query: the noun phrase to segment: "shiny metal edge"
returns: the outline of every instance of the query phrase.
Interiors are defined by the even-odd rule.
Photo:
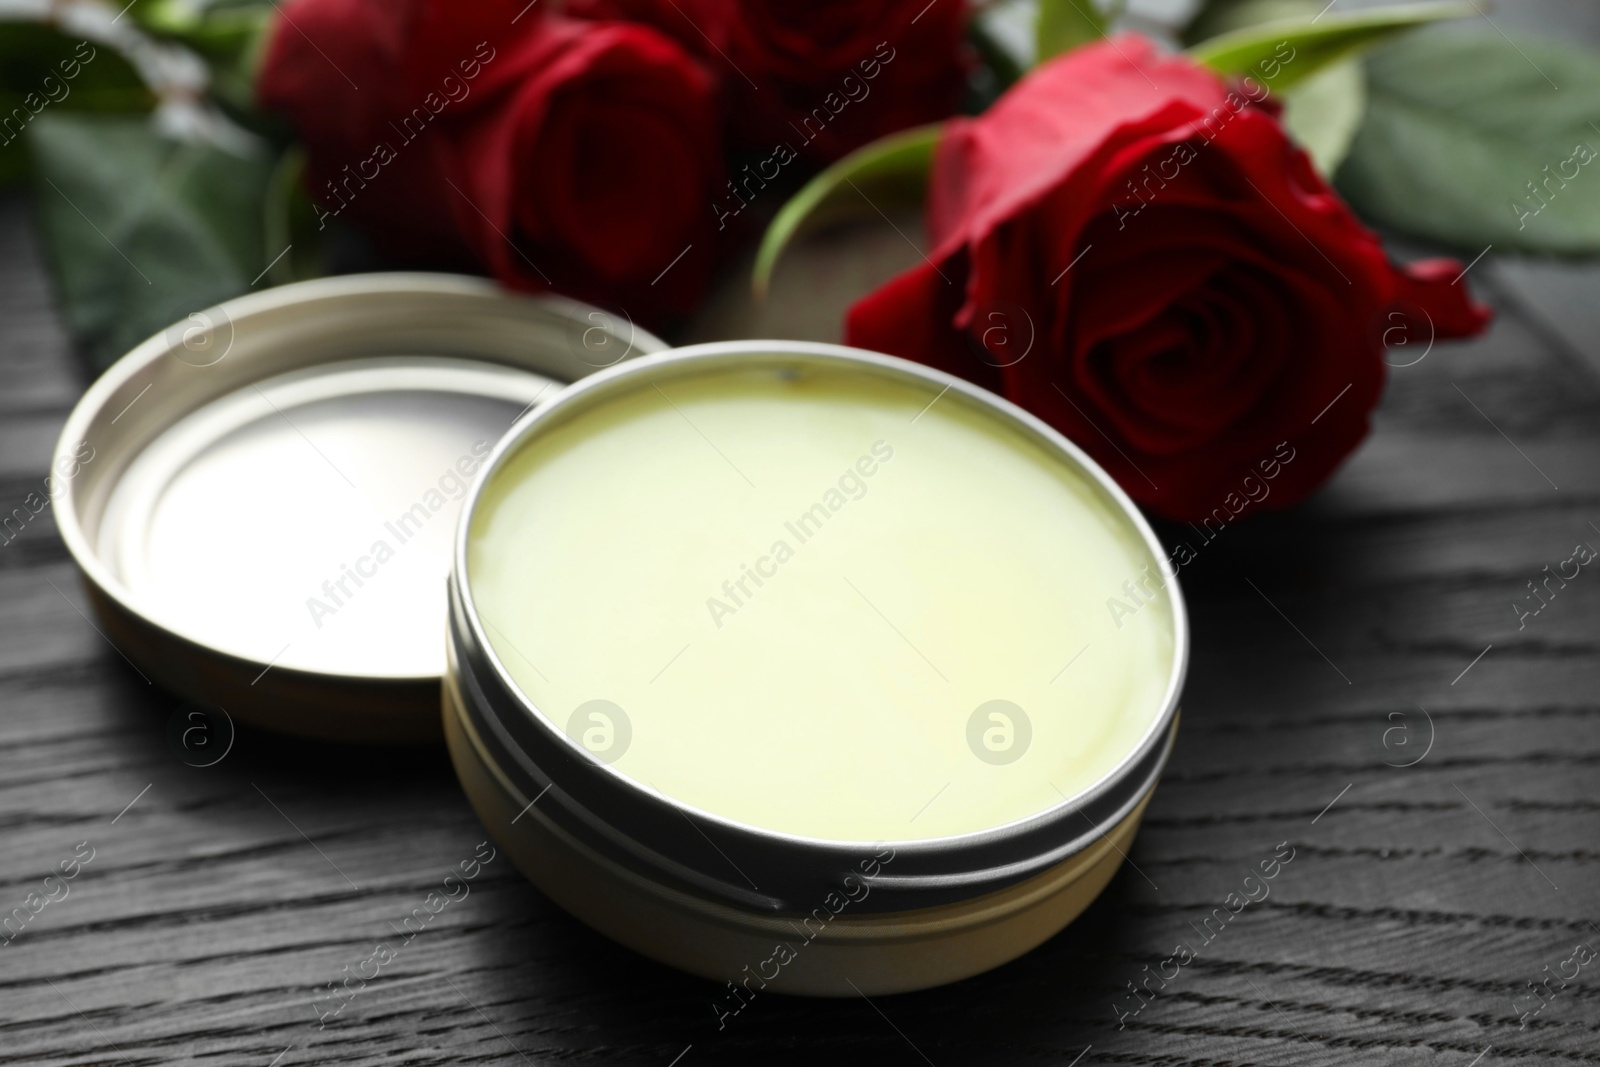
[[[1182,592],[1163,546],[1137,507],[1103,469],[1063,435],[1011,402],[944,372],[880,353],[814,342],[738,341],[687,346],[610,368],[567,388],[558,399],[523,417],[494,448],[462,505],[452,565],[451,631],[459,646],[459,666],[488,705],[477,710],[503,728],[492,732],[522,750],[515,762],[542,770],[550,807],[567,809],[563,822],[570,829],[598,819],[610,825],[602,851],[621,850],[632,865],[667,874],[654,857],[669,851],[674,864],[694,868],[699,886],[709,879],[726,900],[781,910],[835,887],[867,848],[883,843],[895,850],[895,875],[874,898],[884,910],[962,900],[1019,881],[1093,842],[1154,788],[1174,742],[1179,697],[1188,667],[1190,636]],[[946,391],[1013,424],[1080,470],[1128,519],[1162,572],[1171,599],[1174,624],[1173,662],[1160,712],[1124,760],[1087,789],[1031,816],[975,833],[927,839],[870,843],[804,837],[745,824],[677,801],[594,759],[524,697],[493,651],[473,603],[467,569],[468,534],[482,488],[531,434],[590,406],[643,385],[753,361],[775,364],[816,361],[926,385],[935,395]],[[758,893],[727,878],[727,857],[707,852],[704,838],[757,874]]]
[[[622,360],[667,348],[663,341],[629,321],[624,331],[608,327],[603,310],[561,296],[512,294],[486,279],[463,275],[397,272],[316,279],[245,294],[199,313],[227,338],[228,351],[210,365],[175,354],[186,347],[186,323],[177,323],[134,347],[91,384],[66,419],[51,460],[52,473],[72,462],[80,442],[88,442],[95,455],[72,477],[53,478],[51,498],[59,534],[74,559],[96,615],[137,669],[186,697],[219,703],[243,720],[286,732],[346,741],[409,742],[437,739],[437,674],[353,678],[309,669],[273,665],[209,647],[203,634],[177,631],[147,614],[102,560],[89,531],[115,482],[135,456],[173,419],[255,381],[321,363],[405,353],[476,360],[542,373],[563,382],[595,372],[567,346],[548,343],[572,330],[600,329],[628,345]],[[404,710],[394,723],[384,711],[390,704]]]

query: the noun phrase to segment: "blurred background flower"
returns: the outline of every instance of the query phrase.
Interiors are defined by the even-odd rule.
[[[648,24],[675,38],[721,73],[730,119],[730,141],[737,147],[760,150],[787,143],[809,160],[828,162],[882,135],[951,115],[961,100],[969,63],[965,39],[969,10],[956,0],[781,0],[744,4],[733,0],[572,0],[566,10],[592,17],[624,18]]]
[[[299,0],[286,6],[262,65],[257,88],[262,106],[289,118],[308,149],[307,179],[321,229],[333,217],[348,217],[386,255],[400,262],[456,265],[490,272],[508,286],[535,290],[551,288],[598,303],[618,304],[647,319],[690,310],[702,295],[715,259],[709,204],[721,183],[721,129],[713,79],[701,64],[669,38],[643,25],[586,22],[490,3],[460,15],[441,3],[394,4],[376,0]],[[656,281],[680,251],[685,261]]]

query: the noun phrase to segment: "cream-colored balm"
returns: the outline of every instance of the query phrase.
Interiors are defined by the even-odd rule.
[[[486,482],[468,534],[468,578],[490,647],[531,703],[557,728],[622,773],[694,809],[762,829],[843,841],[919,840],[983,831],[1030,817],[1089,789],[1132,753],[1161,716],[1174,658],[1174,619],[1159,563],[1113,500],[1077,467],[963,396],[851,369],[718,369],[609,397],[526,439]],[[1109,612],[1130,582],[1141,592],[1137,612]]]

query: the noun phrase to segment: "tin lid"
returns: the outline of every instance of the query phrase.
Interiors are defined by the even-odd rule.
[[[126,354],[89,389],[66,422],[52,466],[52,496],[61,535],[77,563],[106,636],[141,673],[235,718],[289,732],[342,740],[405,741],[437,737],[450,547],[462,500],[495,442],[519,417],[580,376],[665,345],[621,316],[562,298],[510,296],[486,281],[461,276],[389,273],[322,279],[250,294],[191,316]]]

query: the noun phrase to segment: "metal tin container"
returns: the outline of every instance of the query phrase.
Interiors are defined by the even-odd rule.
[[[94,383],[66,421],[53,465],[52,498],[60,534],[75,559],[104,636],[138,669],[182,695],[275,730],[346,741],[405,742],[438,738],[445,570],[459,500],[490,447],[519,414],[600,367],[665,346],[624,320],[565,298],[511,296],[484,280],[451,275],[387,274],[327,278],[249,294],[194,315],[138,346]]]
[[[987,970],[1030,950],[1075,918],[1107,884],[1124,858],[1173,742],[1189,643],[1181,593],[1160,544],[1131,501],[1093,461],[1053,429],[1005,400],[939,371],[871,352],[798,342],[732,342],[679,349],[599,372],[522,419],[496,448],[466,502],[456,535],[451,575],[444,717],[446,738],[458,775],[480,817],[526,875],[564,908],[594,928],[650,957],[729,985],[728,1013],[758,989],[827,996],[896,992],[935,986]],[[573,739],[555,709],[535,706],[498,656],[479,612],[468,558],[474,515],[493,476],[530,443],[631,394],[734,366],[790,380],[821,370],[914,385],[930,398],[993,419],[1074,470],[1159,569],[1171,600],[1172,654],[1159,713],[1108,775],[1037,814],[978,832],[943,837],[872,842],[829,840],[781,832],[691,807],[620,772]]]

